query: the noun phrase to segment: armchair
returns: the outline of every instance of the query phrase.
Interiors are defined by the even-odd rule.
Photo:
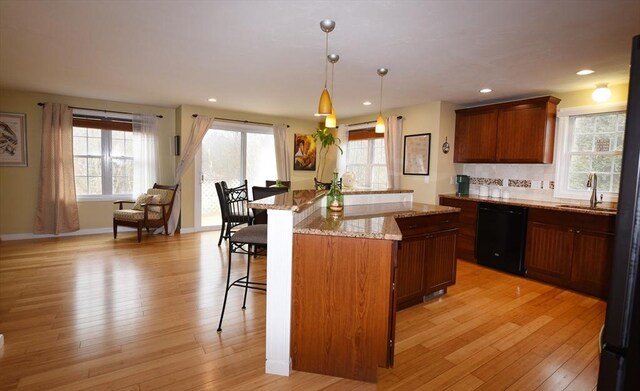
[[[114,205],[118,204],[118,209],[113,211],[113,227],[114,239],[117,239],[117,226],[124,226],[132,227],[137,229],[137,240],[141,243],[141,236],[142,228],[146,228],[147,232],[152,228],[164,227],[165,233],[168,232],[168,221],[171,214],[173,204],[178,185],[160,185],[156,183],[146,194],[140,195],[136,201],[124,200],[114,201]],[[129,204],[135,204],[129,209],[123,208],[123,204]]]

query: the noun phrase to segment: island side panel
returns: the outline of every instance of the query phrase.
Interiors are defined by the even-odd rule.
[[[395,241],[316,235],[294,234],[291,342],[292,369],[360,380],[376,382],[377,366],[385,366],[392,361],[389,356],[393,351],[389,346],[394,313],[393,308],[392,282],[396,245]]]

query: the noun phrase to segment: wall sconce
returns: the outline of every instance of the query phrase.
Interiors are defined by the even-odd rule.
[[[607,83],[596,84],[596,88],[593,92],[592,95],[592,99],[597,102],[600,103],[606,102],[611,96],[612,95],[611,91],[608,87]]]

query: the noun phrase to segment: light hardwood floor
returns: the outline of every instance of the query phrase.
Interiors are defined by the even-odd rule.
[[[136,243],[135,234],[121,233],[116,241],[109,234],[0,243],[0,331],[5,337],[5,345],[0,350],[0,389],[39,390],[103,390],[197,389],[336,390],[473,390],[533,389],[548,390],[594,390],[598,367],[597,336],[604,319],[605,302],[592,298],[459,261],[457,284],[444,296],[397,313],[395,368],[378,370],[378,385],[295,371],[289,378],[264,374],[265,340],[265,294],[250,291],[246,311],[241,310],[242,290],[232,289],[221,335],[216,333],[226,276],[226,246],[217,247],[217,232],[170,236],[144,236],[142,244]],[[251,266],[257,280],[265,277],[266,258],[260,257]],[[232,272],[241,275],[245,260],[239,256]]]

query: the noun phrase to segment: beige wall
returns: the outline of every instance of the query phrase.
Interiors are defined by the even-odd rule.
[[[185,144],[190,134],[194,119],[191,115],[196,114],[218,117],[268,123],[285,123],[289,125],[288,132],[288,137],[290,156],[294,154],[294,134],[310,134],[315,130],[317,125],[313,120],[307,121],[249,113],[223,110],[217,110],[213,108],[196,106],[182,105],[176,111],[177,132]],[[182,191],[182,197],[181,204],[182,214],[181,227],[187,229],[194,227],[194,219],[195,181],[196,175],[193,163],[187,170],[181,181]],[[312,188],[315,171],[294,171],[291,166],[292,189]],[[335,167],[335,157],[333,165]]]
[[[171,139],[175,133],[175,109],[166,108],[65,96],[34,92],[14,91],[2,89],[0,93],[0,112],[26,113],[27,131],[28,167],[0,167],[0,234],[32,233],[33,227],[38,187],[40,160],[42,121],[42,108],[36,103],[50,101],[74,106],[94,109],[141,113],[152,113],[164,116],[159,122],[160,128],[160,177],[162,181],[171,182],[174,170],[174,160],[169,151]],[[111,227],[113,202],[78,202],[81,229]]]
[[[452,147],[455,127],[455,118],[454,105],[447,102],[430,102],[418,105],[387,110],[383,112],[383,116],[403,116],[403,136],[415,134],[431,133],[430,176],[402,175],[400,188],[414,190],[414,201],[424,203],[438,204],[437,195],[441,193],[449,193],[455,190],[453,186],[449,184],[450,176],[455,174],[455,167],[453,163],[453,147],[447,155],[442,152],[441,147],[446,137]],[[375,115],[370,115],[345,119],[339,123],[358,123],[368,121],[375,121]]]

